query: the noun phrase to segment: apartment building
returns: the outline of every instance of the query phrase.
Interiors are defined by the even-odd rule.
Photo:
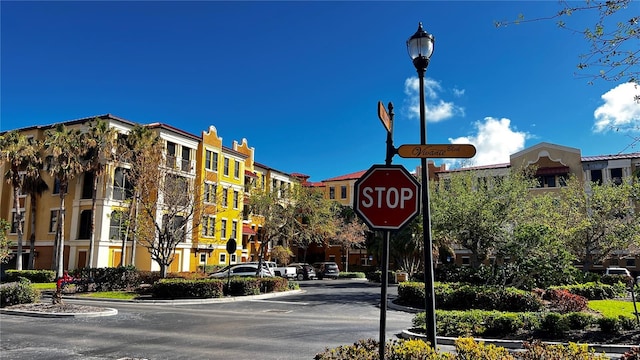
[[[223,265],[257,259],[257,238],[262,218],[247,211],[248,196],[252,188],[275,188],[282,192],[300,181],[297,177],[254,162],[254,149],[249,147],[245,138],[240,144],[234,141],[232,148],[224,146],[214,126],[197,136],[166,124],[154,123],[145,126],[159,136],[163,150],[163,161],[161,166],[166,176],[185,186],[185,200],[199,202],[194,215],[184,219],[187,223],[183,238],[176,247],[168,272],[193,271],[205,265]],[[127,228],[130,224],[120,215],[136,205],[133,196],[133,186],[126,176],[133,165],[116,160],[105,163],[105,170],[98,180],[93,264],[88,263],[90,228],[92,213],[92,173],[86,172],[78,175],[70,182],[65,200],[64,249],[64,269],[87,267],[112,267],[132,264],[142,270],[157,271],[160,267],[151,257],[147,249],[128,236]],[[59,188],[45,168],[40,172],[49,189],[36,198],[36,207],[31,208],[31,195],[19,194],[24,227],[23,244],[23,262],[25,269],[30,250],[28,238],[34,237],[35,269],[52,269],[54,240],[60,205]],[[11,221],[15,220],[12,186],[3,181],[0,185],[0,217]],[[126,137],[137,123],[109,114],[97,116],[116,130],[119,137]],[[46,130],[55,128],[56,124],[18,129],[21,134],[39,140],[44,139]],[[88,117],[62,123],[68,128],[86,131],[88,124],[97,117]],[[162,224],[164,208],[160,194],[155,216],[157,224]],[[226,244],[231,238],[237,242],[237,252],[230,254],[226,253]],[[7,237],[15,244],[17,239],[15,222]],[[3,269],[15,268],[15,260],[3,265]],[[0,171],[5,172],[7,164],[3,162],[0,166]]]

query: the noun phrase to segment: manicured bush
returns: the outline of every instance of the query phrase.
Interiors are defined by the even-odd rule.
[[[492,344],[487,345],[483,342],[477,342],[470,338],[458,338],[455,342],[457,357],[454,359],[475,359],[508,360],[515,359],[514,356],[510,354],[508,350],[502,347],[499,347]]]
[[[289,284],[293,284],[293,282],[289,282],[286,278],[278,277],[264,277],[259,279],[261,283],[260,288],[263,292],[267,293],[272,292],[279,292],[291,290]]]
[[[624,296],[626,293],[626,288],[624,284],[620,283],[610,285],[597,282],[587,282],[589,283],[571,285],[557,286],[551,287],[548,289],[565,289],[573,294],[582,296],[590,300],[598,300],[611,299]]]
[[[499,336],[518,333],[524,326],[524,320],[518,313],[498,312],[494,312],[484,319],[485,329],[485,334],[492,336]]]
[[[142,279],[136,268],[132,266],[123,266],[112,268],[87,268],[77,269],[70,275],[80,280],[75,283],[81,286],[85,291],[92,288],[98,291],[113,291],[124,290],[131,291],[135,289],[142,283]]]
[[[566,346],[559,344],[546,344],[538,341],[530,343],[525,341],[523,344],[525,351],[517,354],[517,359],[528,360],[538,360],[542,359],[551,360],[607,360],[610,358],[603,354],[596,353],[594,349],[589,348],[587,344],[582,344],[570,343]]]
[[[37,302],[40,297],[40,292],[32,286],[30,281],[25,278],[20,278],[18,281],[0,284],[0,307],[4,307],[18,304],[31,303]]]
[[[340,272],[338,277],[347,279],[350,278],[365,278],[365,273],[361,272]]]
[[[165,299],[198,298],[218,298],[223,296],[223,288],[227,282],[217,279],[195,280],[173,279],[164,279],[153,284],[150,291],[154,298]]]
[[[56,272],[52,270],[6,270],[5,274],[5,278],[7,282],[13,282],[18,281],[18,278],[21,277],[28,279],[31,283],[45,283],[54,282],[56,277]]]
[[[633,278],[623,275],[615,274],[617,275],[603,275],[600,279],[600,280],[603,284],[614,285],[620,283],[624,284],[627,288],[628,287],[633,284]]]
[[[477,286],[454,283],[434,283],[436,308],[446,310],[456,310],[475,309],[523,312],[532,311],[539,311],[545,307],[541,298],[533,292],[509,288],[486,286]],[[398,285],[398,303],[407,306],[420,307],[424,306],[424,284],[419,282],[406,282]]]
[[[457,359],[454,354],[446,353],[438,353],[427,343],[421,340],[394,340],[396,339],[385,342],[385,351],[384,358],[390,360],[410,360],[412,359],[437,360]],[[315,355],[314,360],[370,360],[379,359],[379,344],[376,340],[370,339],[359,340],[352,345],[345,345],[330,349],[329,347],[324,351]]]
[[[256,295],[260,294],[261,290],[261,283],[260,279],[252,277],[232,277],[229,281],[229,287],[225,286],[225,295],[236,296]]]
[[[379,270],[375,271],[366,273],[365,276],[368,280],[372,282],[381,283],[381,276],[382,272]],[[395,283],[396,281],[396,276],[394,271],[389,271],[388,274],[388,283]]]
[[[550,289],[545,293],[544,298],[550,300],[550,307],[556,311],[560,312],[560,313],[577,312],[587,309],[588,302],[586,298],[582,296],[573,294],[565,289]]]
[[[560,336],[570,330],[570,326],[569,321],[567,317],[555,312],[551,312],[544,315],[541,322],[540,326],[540,330],[550,335],[555,336]]]
[[[637,324],[635,318],[624,317],[623,315],[618,317],[603,317],[598,319],[597,322],[599,326],[601,331],[608,333],[618,334],[626,330],[632,330],[637,328]]]
[[[568,322],[569,328],[573,330],[583,330],[592,325],[596,323],[597,320],[595,316],[591,314],[582,312],[572,312],[565,315]]]

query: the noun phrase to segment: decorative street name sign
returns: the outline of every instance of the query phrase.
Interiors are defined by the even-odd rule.
[[[470,144],[431,144],[427,145],[411,144],[400,145],[397,151],[399,156],[406,158],[472,158],[476,153],[476,148]]]
[[[378,114],[379,118],[384,126],[386,128],[387,132],[391,132],[391,122],[390,117],[385,108],[383,104],[379,100],[378,105]]]

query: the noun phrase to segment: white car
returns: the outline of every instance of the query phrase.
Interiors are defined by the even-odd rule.
[[[628,269],[619,267],[610,267],[606,269],[605,274],[606,275],[622,275],[631,278],[631,274]]]
[[[235,276],[256,277],[254,276],[263,277],[272,277],[274,276],[269,269],[264,265],[259,275],[257,271],[258,269],[258,264],[245,264],[243,263],[229,266],[209,275],[210,278],[225,278],[229,276]]]

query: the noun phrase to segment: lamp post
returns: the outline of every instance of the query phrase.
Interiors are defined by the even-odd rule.
[[[424,255],[425,307],[425,318],[427,338],[433,348],[437,347],[436,340],[435,301],[433,282],[434,283],[433,269],[431,229],[429,202],[429,182],[427,164],[427,158],[421,158],[422,215],[423,227]],[[434,37],[423,29],[421,21],[417,30],[407,41],[407,49],[419,76],[420,114],[420,145],[426,145],[426,126],[425,109],[424,76],[434,49]]]

